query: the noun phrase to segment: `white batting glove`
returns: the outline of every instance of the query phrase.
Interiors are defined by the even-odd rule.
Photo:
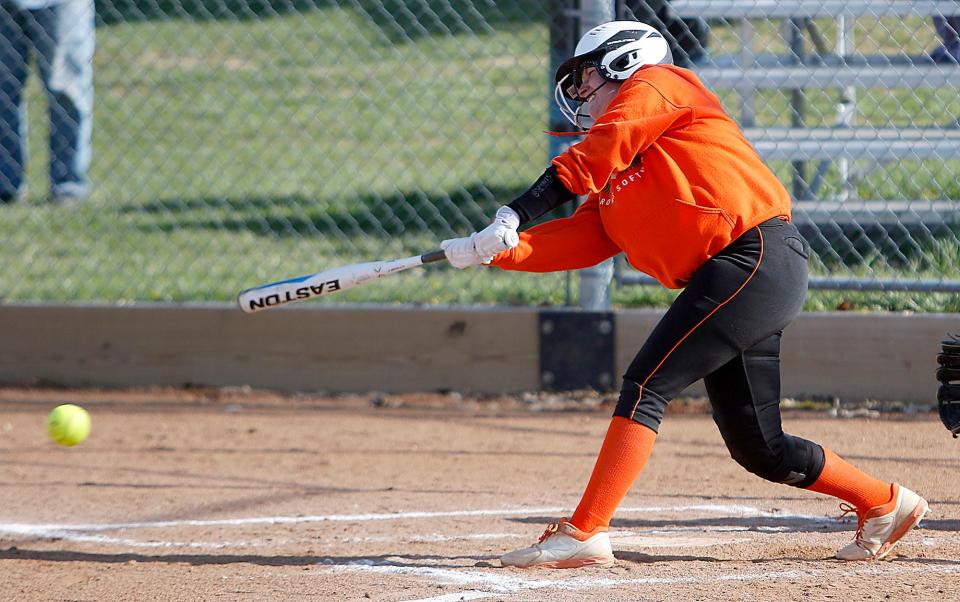
[[[477,251],[475,245],[475,239],[478,233],[474,233],[470,236],[461,238],[448,239],[441,242],[441,249],[444,250],[448,262],[455,268],[462,269],[477,265],[491,263],[493,256],[481,256]]]
[[[498,210],[492,223],[484,229],[475,234],[474,244],[478,254],[483,257],[492,257],[503,251],[516,247],[519,242],[517,230],[520,224],[520,217],[514,210],[506,206],[502,206]]]

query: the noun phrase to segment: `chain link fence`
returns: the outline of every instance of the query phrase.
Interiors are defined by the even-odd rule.
[[[49,60],[33,48],[21,116],[15,93],[24,74],[13,66],[19,47],[57,39],[34,18],[50,8],[22,6],[31,0],[0,0],[4,39],[0,194],[0,225],[4,233],[0,294],[6,301],[226,301],[248,286],[352,262],[417,254],[436,248],[440,240],[484,227],[496,207],[524,190],[549,162],[551,48],[576,42],[568,23],[587,2],[372,0],[103,0],[96,3],[89,197],[77,202],[66,173],[84,161],[62,150],[75,134],[63,122],[74,114],[59,108],[51,120],[43,75],[62,70],[77,76],[79,54]],[[877,303],[890,308],[960,311],[955,294],[960,288],[960,75],[955,38],[957,2],[897,0],[855,1],[677,0],[615,3],[618,17],[635,16],[659,26],[674,43],[676,55],[708,83],[795,197],[795,217],[815,251],[810,267],[820,288],[896,290]],[[364,302],[562,304],[578,302],[576,276],[507,274],[494,270],[457,271],[433,266],[318,302]],[[626,305],[663,303],[673,294],[653,287],[626,286],[642,277],[618,267],[613,300]],[[16,139],[26,142],[22,182],[16,178]],[[53,77],[53,105],[66,94]]]

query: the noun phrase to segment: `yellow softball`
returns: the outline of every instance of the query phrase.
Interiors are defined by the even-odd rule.
[[[49,437],[58,444],[69,447],[79,444],[87,438],[91,429],[91,422],[89,414],[84,408],[73,404],[62,404],[53,409],[48,415],[46,424]]]

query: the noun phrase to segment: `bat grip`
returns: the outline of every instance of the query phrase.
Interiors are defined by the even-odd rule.
[[[439,261],[446,259],[445,251],[441,250],[435,250],[421,255],[421,260],[423,264],[431,263]]]

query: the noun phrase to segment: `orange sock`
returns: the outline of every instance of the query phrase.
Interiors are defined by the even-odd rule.
[[[892,496],[892,484],[880,481],[866,474],[850,464],[825,447],[823,447],[825,462],[822,473],[814,483],[806,489],[830,495],[846,501],[862,511],[888,503]]]
[[[571,524],[582,531],[589,532],[599,526],[608,526],[617,508],[645,465],[651,453],[657,434],[649,428],[631,419],[615,416],[611,421],[587,487],[575,512],[570,520]]]

